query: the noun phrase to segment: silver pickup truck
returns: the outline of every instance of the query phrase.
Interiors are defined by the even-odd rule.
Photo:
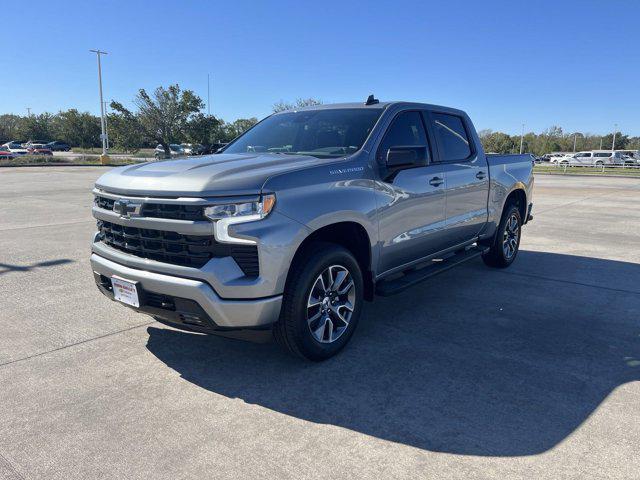
[[[480,256],[490,267],[507,268],[517,257],[522,226],[532,218],[533,161],[530,155],[486,156],[470,119],[463,111],[434,105],[403,102],[379,102],[371,96],[365,103],[322,105],[270,115],[215,155],[140,164],[112,169],[95,183],[93,212],[98,228],[92,243],[91,263],[98,288],[108,297],[180,329],[209,333],[235,329],[272,329],[276,341],[292,353],[311,360],[327,359],[343,348],[355,331],[365,300],[393,294],[460,263]]]

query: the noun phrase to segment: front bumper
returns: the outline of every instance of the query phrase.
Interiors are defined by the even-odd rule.
[[[209,331],[233,329],[253,329],[266,327],[278,320],[282,301],[282,294],[265,298],[232,300],[219,297],[209,284],[198,280],[173,276],[127,267],[93,253],[90,259],[96,283],[103,294],[113,299],[113,295],[109,289],[110,278],[115,275],[137,283],[142,291],[140,307],[136,310],[153,316],[177,326],[204,332]]]

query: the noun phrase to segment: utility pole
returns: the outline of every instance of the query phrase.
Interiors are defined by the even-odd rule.
[[[102,150],[102,154],[100,158],[102,164],[108,164],[107,143],[106,128],[104,111],[103,92],[102,86],[101,63],[101,55],[105,55],[109,53],[103,51],[97,50],[90,50],[90,52],[96,53],[98,66],[99,92],[100,96],[101,116],[101,130]]]
[[[521,135],[520,146],[520,152],[518,153],[522,154],[523,152],[523,146],[524,128],[525,124],[523,122],[522,127]]]
[[[600,148],[598,149],[602,150],[603,139],[601,136],[600,141]]]
[[[577,134],[578,133],[574,133],[574,139],[573,152],[576,152]]]
[[[613,135],[612,146],[611,151],[614,152],[615,150],[615,144],[617,129],[618,125],[616,124],[614,124],[614,130]]]
[[[30,107],[26,107],[26,109],[28,113],[28,117],[32,116],[31,115],[31,109]]]
[[[211,75],[207,74],[207,108],[209,117],[211,115],[210,104],[210,76]]]
[[[103,101],[104,105],[105,118],[104,116],[105,122],[105,129],[106,141],[106,145],[107,151],[110,147],[109,143],[108,130],[108,118],[107,113],[108,115],[107,106],[107,101]]]

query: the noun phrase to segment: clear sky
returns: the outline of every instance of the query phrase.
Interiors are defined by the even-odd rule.
[[[624,133],[640,136],[640,0],[471,1],[386,1],[352,2],[347,0],[287,1],[98,1],[2,0],[4,27],[0,48],[0,113],[53,112],[69,108],[99,112],[96,58],[87,50],[98,48],[109,52],[102,62],[105,98],[129,103],[139,88],[149,89],[174,83],[197,92],[206,102],[207,72],[212,76],[212,113],[228,121],[243,117],[268,115],[273,102],[315,96],[326,102],[363,101],[370,92],[382,100],[413,100],[459,107],[469,112],[478,129],[489,128],[518,134],[524,122],[528,131],[539,131],[556,124],[568,131],[608,133],[616,122]]]

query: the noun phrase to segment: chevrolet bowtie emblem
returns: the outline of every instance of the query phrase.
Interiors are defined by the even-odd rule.
[[[121,199],[114,202],[113,211],[119,215],[123,218],[129,218],[133,216],[139,216],[142,204],[133,202],[129,200]]]

